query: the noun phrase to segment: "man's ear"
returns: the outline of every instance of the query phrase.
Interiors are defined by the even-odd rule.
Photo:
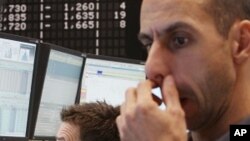
[[[237,23],[237,25],[232,27],[234,31],[233,31],[235,34],[235,39],[233,43],[233,55],[234,59],[237,64],[240,64],[248,59],[250,55],[250,21],[248,20],[244,20]]]

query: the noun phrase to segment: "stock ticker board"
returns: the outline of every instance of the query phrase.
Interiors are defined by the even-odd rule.
[[[0,32],[5,32],[23,36],[35,38],[45,42],[56,44],[65,47],[87,53],[130,58],[145,60],[145,51],[142,49],[137,37],[139,30],[139,20],[141,0],[0,0],[2,2],[0,18]]]

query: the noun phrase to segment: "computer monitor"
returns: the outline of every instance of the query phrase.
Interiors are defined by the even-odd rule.
[[[136,87],[138,83],[146,78],[145,73],[144,66],[144,62],[136,60],[119,58],[113,57],[104,56],[100,56],[88,54],[86,60],[85,64],[84,71],[82,78],[81,90],[80,103],[89,102],[93,102],[98,100],[101,101],[105,100],[108,103],[115,106],[122,104],[125,98],[125,91],[130,87]]]
[[[49,53],[47,61],[46,69],[40,96],[40,102],[38,108],[36,120],[34,130],[33,139],[50,140],[54,140],[57,132],[59,128],[61,122],[60,117],[60,113],[62,109],[66,106],[72,105],[76,103],[77,96],[79,98],[81,75],[82,77],[83,66],[85,59],[84,55],[82,53],[61,47],[51,44],[41,44],[41,50],[44,49],[49,48]]]
[[[27,136],[28,126],[30,120],[29,113],[30,115],[31,100],[33,96],[33,84],[35,78],[36,56],[37,52],[38,40],[18,36],[4,33],[0,33],[0,141],[23,141],[28,140]]]

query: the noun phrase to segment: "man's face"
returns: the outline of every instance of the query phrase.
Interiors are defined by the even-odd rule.
[[[67,122],[62,122],[62,123],[58,131],[57,135],[56,139],[57,137],[57,141],[81,141],[80,138],[80,127],[73,124],[71,124]]]
[[[149,52],[146,64],[146,69],[147,77],[158,84],[162,88],[162,79],[168,75],[173,75],[179,92],[181,105],[185,112],[187,124],[190,130],[198,130],[214,123],[228,105],[229,93],[235,80],[235,72],[231,49],[230,39],[226,39],[221,36],[216,29],[213,19],[203,10],[202,6],[205,0],[144,0],[143,3],[141,13],[141,28],[139,37],[142,43],[146,46],[151,46]]]

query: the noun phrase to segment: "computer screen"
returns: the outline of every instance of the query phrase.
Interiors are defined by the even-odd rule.
[[[38,138],[45,139],[54,138],[61,123],[60,118],[60,113],[63,107],[75,104],[77,95],[79,94],[79,88],[83,66],[84,60],[84,56],[82,56],[80,52],[78,53],[64,49],[56,47],[52,45],[50,50],[49,55],[46,71],[44,79],[43,86],[41,93],[40,103],[38,108],[38,112],[35,125],[34,134],[33,139],[40,139]]]
[[[32,94],[33,77],[34,71],[36,54],[37,44],[38,41],[26,38],[13,35],[0,33],[0,141],[3,140],[7,141],[9,140],[14,141],[15,137],[21,139],[27,137],[27,130],[29,118],[29,113]]]
[[[105,100],[106,102],[115,106],[120,105],[124,101],[125,95],[124,95],[127,88],[132,87],[136,87],[139,82],[145,79],[144,63],[138,60],[124,59],[112,57],[103,56],[87,55],[85,64],[84,71],[82,78],[81,90],[80,103],[89,102],[93,102],[97,100]]]

